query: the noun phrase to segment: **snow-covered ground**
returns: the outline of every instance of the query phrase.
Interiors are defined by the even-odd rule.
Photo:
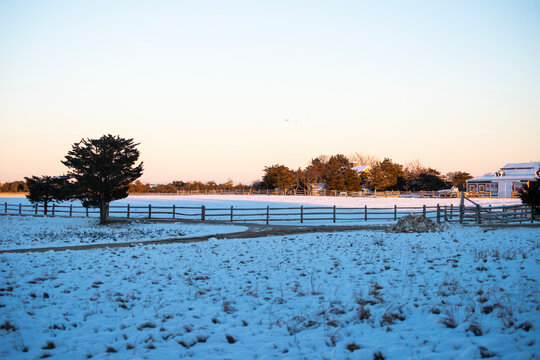
[[[146,205],[150,203],[154,205],[169,206],[180,203],[186,206],[214,206],[227,208],[231,206],[244,207],[260,207],[262,204],[276,206],[298,206],[302,205],[307,206],[318,206],[357,207],[388,207],[399,206],[420,207],[424,205],[431,206],[452,204],[455,206],[459,206],[459,199],[454,198],[442,199],[420,198],[382,198],[337,197],[297,196],[235,195],[201,195],[179,196],[134,195],[122,200],[114,202],[120,204]],[[518,199],[476,199],[473,201],[483,204],[501,205],[506,204],[518,204],[522,202]]]
[[[112,223],[104,227],[98,224],[99,220],[94,218],[63,218],[59,217],[51,218],[9,215],[0,217],[0,250],[20,248],[48,247],[87,244],[118,243],[122,242],[143,241],[160,239],[190,237],[242,231],[246,230],[245,226],[206,224],[166,223],[139,221]]]
[[[346,197],[289,196],[243,195],[191,195],[187,196],[167,195],[132,195],[127,198],[113,202],[111,206],[118,205],[148,206],[150,204],[154,206],[199,206],[204,205],[208,207],[225,208],[235,207],[256,208],[267,205],[276,206],[313,206],[362,207],[367,206],[371,208],[392,208],[395,204],[399,207],[415,207],[445,205],[459,206],[459,199],[455,198],[440,199],[424,198],[386,198],[382,197],[374,198]],[[481,198],[472,200],[482,205],[502,205],[521,204],[520,199]],[[21,196],[13,197],[0,197],[0,212],[2,212],[2,204],[6,202],[10,204],[30,204],[26,198]],[[73,202],[78,206],[81,202]]]
[[[111,203],[110,213],[111,217],[150,218],[169,219],[173,217],[173,205],[175,206],[174,215],[175,219],[201,220],[204,206],[207,221],[230,221],[233,213],[235,222],[246,222],[265,223],[268,218],[269,223],[283,225],[300,223],[301,219],[308,225],[332,225],[335,217],[337,226],[344,223],[352,224],[375,223],[387,223],[410,213],[422,213],[422,206],[427,206],[427,217],[434,219],[437,215],[437,205],[441,206],[441,217],[446,214],[452,219],[456,219],[460,199],[402,198],[372,198],[281,196],[251,195],[200,195],[186,196],[164,195],[136,195]],[[36,211],[24,197],[0,197],[0,214],[16,214],[20,211],[24,214],[33,215]],[[484,206],[520,204],[520,199],[475,199],[474,201]],[[55,215],[67,216],[71,215],[69,202],[56,207]],[[80,206],[80,201],[72,202],[74,216],[86,216],[86,210]],[[89,216],[94,217],[100,216],[98,209],[91,209]],[[42,214],[44,209],[40,208],[37,212]],[[471,203],[466,202],[466,206],[475,206]],[[364,216],[367,208],[368,216]],[[333,206],[337,207],[334,214]],[[128,216],[128,203],[130,207]],[[24,205],[20,209],[19,204]]]
[[[488,357],[511,359],[531,359],[540,354],[539,331],[540,231],[536,228],[511,228],[494,230],[453,226],[441,233],[405,234],[360,231],[347,233],[313,234],[252,239],[214,240],[202,243],[133,247],[129,248],[0,255],[0,358],[18,359],[53,358],[186,358],[219,359],[284,358],[371,359],[380,354],[387,359],[466,359]],[[63,225],[54,219],[28,219],[50,223],[50,229]],[[14,231],[3,228],[1,235]]]

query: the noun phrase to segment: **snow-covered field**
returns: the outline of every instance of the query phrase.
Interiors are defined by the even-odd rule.
[[[225,207],[235,206],[240,207],[260,207],[262,203],[274,206],[286,205],[293,206],[323,206],[352,207],[362,207],[366,205],[369,207],[392,207],[395,205],[401,206],[420,207],[424,205],[430,206],[455,204],[453,206],[459,206],[459,199],[403,198],[381,198],[335,197],[295,196],[237,195],[201,195],[177,196],[135,195],[114,203],[122,204],[145,205],[150,203],[154,205],[169,206],[180,203],[186,206],[199,206],[204,205],[208,206]],[[483,204],[503,205],[504,204],[517,204],[522,202],[518,199],[476,199],[473,201]]]
[[[191,195],[187,196],[165,195],[132,195],[127,198],[113,202],[111,205],[121,205],[146,206],[150,204],[154,206],[202,206],[221,208],[239,207],[250,208],[269,205],[274,206],[313,206],[362,207],[366,205],[371,208],[390,208],[396,205],[400,207],[414,207],[444,205],[459,206],[459,199],[455,198],[440,199],[424,198],[391,198],[329,197],[303,196],[277,196],[255,195]],[[472,200],[482,205],[500,205],[521,204],[520,199],[513,199],[484,198]],[[25,197],[7,197],[0,197],[0,205],[6,202],[13,204],[30,204]],[[80,205],[80,201],[73,204]]]
[[[334,197],[277,196],[255,195],[200,195],[186,196],[164,195],[136,195],[111,203],[110,213],[112,217],[145,219],[150,217],[154,218],[169,219],[173,218],[173,205],[175,206],[174,215],[175,219],[201,220],[204,206],[207,221],[230,221],[239,222],[270,223],[276,225],[300,224],[302,222],[312,225],[332,225],[335,218],[337,226],[342,224],[385,223],[409,214],[422,212],[422,205],[427,207],[427,218],[437,218],[437,205],[441,206],[441,217],[446,214],[452,219],[456,219],[460,199],[402,198],[368,198]],[[21,211],[25,214],[43,213],[43,207],[37,210],[23,197],[0,197],[0,214],[17,214]],[[520,199],[474,199],[483,206],[520,204]],[[68,202],[56,207],[55,215],[69,216],[71,211]],[[86,216],[86,210],[81,207],[79,201],[73,201],[73,216]],[[94,217],[100,216],[97,209],[91,209],[89,216]],[[473,207],[472,203],[466,202],[466,206]],[[20,209],[19,204],[25,205]]]
[[[112,223],[106,226],[98,226],[99,219],[92,218],[63,218],[59,217],[51,218],[9,215],[0,217],[0,250],[21,248],[47,247],[72,245],[114,243],[173,238],[178,238],[236,232],[246,230],[245,226],[196,224],[147,222],[143,220],[139,221]]]
[[[216,240],[201,243],[39,253],[0,254],[0,359],[68,358],[163,359],[167,358],[240,359],[262,358],[391,359],[465,359],[489,357],[512,359],[531,359],[540,355],[539,330],[540,232],[538,228],[511,228],[494,230],[453,226],[440,233],[406,234],[361,231],[345,233],[295,235],[254,239]],[[48,243],[62,224],[51,218],[40,219],[29,217],[30,221],[43,221],[42,225],[26,228],[30,237],[39,234],[40,240]],[[17,226],[1,228],[0,238],[17,232]],[[110,234],[124,230],[111,227]],[[51,233],[42,231],[49,223]],[[73,242],[82,237],[75,233]]]

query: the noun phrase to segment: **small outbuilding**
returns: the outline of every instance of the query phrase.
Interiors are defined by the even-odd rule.
[[[467,181],[467,189],[469,193],[486,193],[491,195],[491,197],[506,198],[517,196],[519,191],[527,182],[540,179],[540,162],[530,162],[526,163],[511,163],[506,165],[494,173],[478,177],[473,178]]]

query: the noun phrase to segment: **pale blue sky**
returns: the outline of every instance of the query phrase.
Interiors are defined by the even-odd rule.
[[[54,175],[66,171],[60,161],[74,143],[84,137],[98,137],[108,132],[139,141],[145,167],[143,181],[162,182],[183,179],[251,181],[261,177],[264,166],[280,162],[292,168],[303,167],[316,155],[359,152],[389,158],[402,163],[416,159],[443,172],[461,169],[477,175],[494,170],[507,163],[540,159],[540,1],[256,1],[234,2],[212,1],[0,1],[0,180],[9,181],[32,175]]]

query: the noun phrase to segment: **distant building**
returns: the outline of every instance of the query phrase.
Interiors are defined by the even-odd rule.
[[[351,162],[350,164],[353,170],[358,171],[356,172],[361,173],[367,171],[369,172],[371,170],[371,166],[367,165],[362,165],[356,162]]]
[[[527,163],[511,163],[506,165],[494,173],[478,177],[473,178],[467,181],[467,190],[471,193],[490,193],[492,197],[507,198],[517,195],[518,191],[529,181],[540,179],[540,162],[529,162]]]

